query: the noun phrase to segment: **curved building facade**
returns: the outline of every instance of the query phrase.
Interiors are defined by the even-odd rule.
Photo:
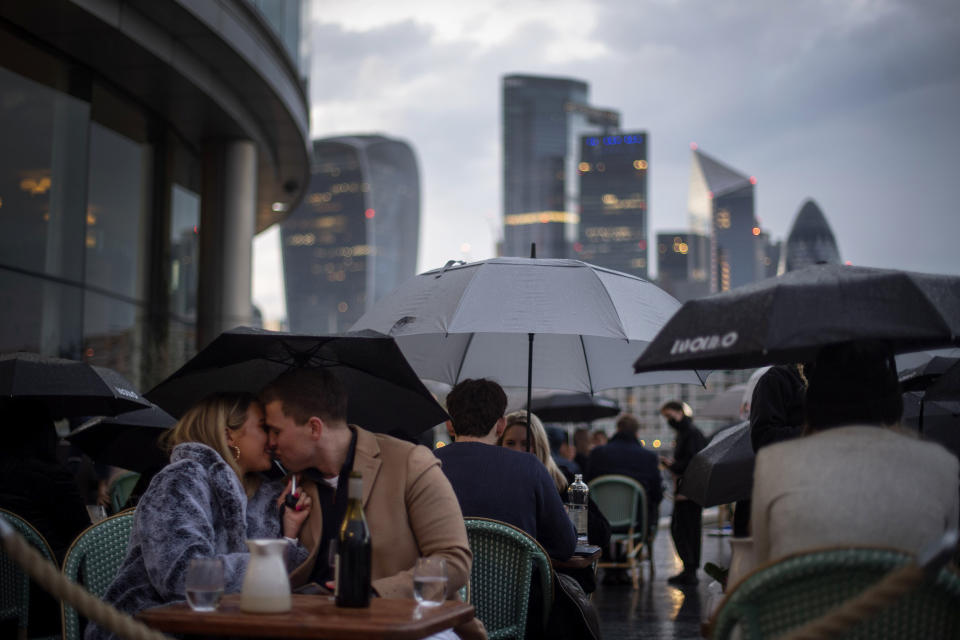
[[[834,235],[824,215],[814,200],[808,199],[801,206],[787,239],[784,257],[786,271],[796,270],[819,263],[839,264],[841,259]]]
[[[89,361],[117,368],[143,390],[153,385],[223,329],[252,321],[250,294],[253,235],[282,219],[301,199],[309,179],[308,108],[299,57],[300,0],[37,0],[0,4],[0,137],[5,141],[0,163],[0,351],[25,350]]]
[[[281,235],[288,321],[291,331],[299,332],[334,333],[345,331],[379,298],[395,289],[405,280],[416,274],[419,235],[420,205],[419,169],[413,149],[406,142],[377,135],[355,135],[316,140],[313,145],[314,161],[308,194],[302,204],[281,226]]]

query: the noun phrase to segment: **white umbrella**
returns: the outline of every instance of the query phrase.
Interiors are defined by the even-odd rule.
[[[498,258],[466,264],[451,264],[416,276],[379,301],[354,324],[350,331],[369,329],[393,336],[414,370],[423,378],[453,384],[463,379],[483,377],[495,380],[503,386],[590,392],[611,388],[667,383],[701,384],[707,373],[691,371],[633,373],[632,363],[681,304],[647,280],[573,260],[522,258]]]
[[[741,419],[745,417],[741,415],[743,407],[744,395],[747,388],[747,383],[737,384],[717,393],[696,412],[699,417]]]

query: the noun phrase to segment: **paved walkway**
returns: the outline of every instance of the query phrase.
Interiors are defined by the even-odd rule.
[[[654,543],[655,575],[650,579],[648,563],[641,566],[643,581],[637,591],[628,586],[611,586],[599,585],[592,599],[600,616],[603,639],[608,640],[699,639],[702,607],[707,607],[709,578],[701,569],[699,573],[700,583],[696,586],[676,587],[667,583],[667,578],[679,572],[681,565],[675,553],[668,526],[662,526]],[[702,546],[702,563],[714,562],[722,566],[729,565],[729,538],[709,535],[716,531],[714,522],[705,522]]]

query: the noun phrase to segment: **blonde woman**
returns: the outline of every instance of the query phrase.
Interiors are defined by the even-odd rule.
[[[498,441],[499,445],[519,451],[527,451],[527,438],[530,438],[530,452],[545,466],[563,500],[566,501],[566,492],[570,482],[552,458],[546,431],[540,419],[532,413],[528,422],[526,410],[510,412],[506,417],[506,425]],[[604,546],[609,541],[610,531],[609,523],[591,499],[589,503],[588,528],[588,540],[591,545]]]
[[[171,460],[153,479],[137,506],[127,554],[122,566],[103,599],[130,615],[149,607],[185,599],[185,572],[192,558],[220,558],[224,563],[225,592],[239,592],[249,559],[246,538],[288,537],[287,566],[291,569],[306,559],[308,552],[296,539],[311,507],[309,497],[301,493],[295,509],[279,507],[290,486],[281,481],[266,481],[259,475],[271,467],[262,405],[250,394],[226,393],[212,395],[191,408],[165,437]],[[89,640],[113,637],[106,631],[90,623],[84,636]]]

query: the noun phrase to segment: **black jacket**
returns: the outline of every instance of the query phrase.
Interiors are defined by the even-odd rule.
[[[690,418],[685,416],[675,428],[677,435],[676,445],[674,450],[673,463],[668,467],[677,477],[675,493],[681,493],[682,477],[689,463],[698,452],[706,446],[707,440],[701,431],[695,426]]]
[[[628,433],[620,432],[611,437],[607,444],[594,448],[589,455],[585,478],[587,482],[599,476],[609,474],[620,474],[633,478],[643,486],[647,495],[648,517],[655,523],[663,495],[662,477],[660,473],[658,457],[652,452],[644,448],[634,436]]]
[[[752,395],[749,418],[751,434],[751,442],[755,453],[766,445],[800,436],[803,431],[805,386],[796,365],[779,365],[773,367],[760,377]]]

